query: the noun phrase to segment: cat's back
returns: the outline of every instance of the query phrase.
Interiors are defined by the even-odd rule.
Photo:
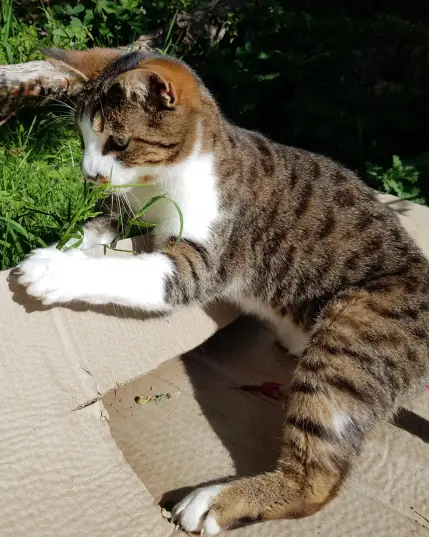
[[[419,279],[428,279],[429,264],[401,223],[395,211],[388,205],[381,202],[376,192],[367,185],[351,170],[324,156],[295,148],[276,144],[275,149],[284,161],[285,175],[277,179],[289,185],[286,191],[289,199],[285,206],[295,230],[294,237],[309,251],[315,252],[324,250],[330,254],[331,262],[345,267],[351,277],[354,272],[366,277],[375,278],[379,275],[411,270],[411,264],[420,267]]]
[[[296,272],[304,277],[302,281],[315,283],[322,288],[339,288],[362,283],[386,275],[403,272],[405,278],[413,277],[423,281],[429,280],[429,264],[401,224],[395,212],[388,206],[380,202],[374,190],[369,187],[351,170],[322,155],[273,142],[259,133],[233,127],[236,151],[231,161],[226,190],[232,192],[233,205],[240,216],[237,220],[242,243],[247,238],[252,255],[257,255],[266,266],[282,266],[283,260],[288,257],[290,266],[297,267]]]
[[[340,232],[363,232],[373,225],[386,223],[386,228],[400,228],[400,224],[394,212],[378,200],[375,191],[366,185],[354,172],[331,159],[319,154],[274,142],[257,132],[231,126],[232,150],[225,175],[225,190],[241,191],[243,202],[251,200],[255,213],[261,214],[272,208],[273,225],[280,219],[290,227],[307,228],[318,228],[319,235],[326,236]]]

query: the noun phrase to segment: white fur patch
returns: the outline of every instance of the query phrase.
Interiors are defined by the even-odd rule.
[[[338,436],[346,436],[348,427],[351,421],[349,417],[346,413],[339,411],[334,411],[332,417],[332,424],[333,428]]]
[[[84,153],[82,163],[82,171],[85,176],[94,177],[99,174],[109,177],[113,172],[113,168],[115,163],[113,157],[108,155],[102,155],[102,151],[107,139],[107,135],[103,134],[97,134],[93,131],[89,117],[84,116],[79,123],[79,126],[82,133],[84,144]]]
[[[82,244],[80,249],[86,250],[94,247],[98,245],[107,245],[111,244],[114,240],[116,236],[115,232],[109,229],[102,232],[101,233],[88,226],[84,226],[84,235]]]
[[[219,215],[219,204],[217,186],[217,181],[214,171],[213,154],[200,154],[197,147],[193,154],[184,161],[177,165],[140,168],[139,175],[151,175],[154,179],[154,186],[132,188],[126,194],[134,210],[136,213],[146,200],[154,196],[165,194],[172,200],[177,203],[183,215],[183,237],[199,242],[204,243],[209,240],[212,227]],[[177,235],[179,231],[179,218],[177,210],[173,203],[167,200],[160,200],[152,205],[144,215],[145,220],[156,224],[155,232],[158,245],[172,235]]]
[[[219,533],[221,529],[215,518],[209,511],[214,499],[228,485],[222,484],[218,484],[198,489],[192,492],[174,507],[172,520],[180,525],[186,532],[201,532],[201,534],[211,536]]]
[[[108,245],[112,243],[117,235],[113,231],[107,230],[101,233],[99,233],[93,229],[85,225],[83,229],[84,234],[83,239],[80,245],[76,247],[76,243],[81,239],[72,238],[63,246],[63,251],[66,251],[71,248],[75,248],[79,250],[87,250],[92,248],[98,245]]]
[[[278,340],[291,353],[300,356],[307,345],[311,336],[311,331],[304,331],[301,327],[294,323],[290,317],[280,315],[272,308],[260,300],[246,296],[239,286],[235,285],[234,287],[229,289],[226,294],[227,298],[231,299],[246,312],[254,315],[268,322],[272,325]]]
[[[129,259],[123,258],[91,258],[76,250],[61,252],[54,247],[36,250],[20,265],[19,270],[21,274],[18,279],[20,284],[27,286],[27,293],[40,299],[46,305],[58,302],[82,301],[95,304],[104,304],[111,303],[139,308],[148,311],[163,311],[171,308],[164,301],[165,282],[167,277],[173,274],[173,264],[168,257],[160,253],[147,254]]]
[[[204,522],[203,526],[202,535],[217,535],[221,530],[221,529],[215,518],[212,514],[208,514]]]

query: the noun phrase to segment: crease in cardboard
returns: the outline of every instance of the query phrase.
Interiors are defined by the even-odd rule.
[[[72,349],[76,348],[72,341],[73,337],[73,329],[65,326],[63,317],[61,315],[61,310],[57,310],[53,309],[53,321],[62,346],[62,351],[65,357],[67,357],[68,367],[74,371],[77,378],[80,380],[82,388],[82,395],[79,399],[83,398],[86,400],[92,395],[96,396],[89,400],[95,402],[100,395],[97,385],[96,380],[89,370],[80,364],[80,359]],[[88,402],[79,404],[73,411],[92,403]]]

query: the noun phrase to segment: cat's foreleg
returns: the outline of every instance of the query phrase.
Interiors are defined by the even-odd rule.
[[[204,247],[189,242],[181,242],[175,245],[171,245],[163,251],[135,256],[117,258],[109,257],[94,259],[74,249],[63,253],[54,247],[34,250],[20,266],[19,283],[26,286],[28,294],[39,299],[46,305],[56,303],[79,301],[95,304],[105,304],[109,303],[128,306],[146,311],[168,311],[178,306],[192,302],[205,302],[213,291],[213,280],[210,276],[210,255]]]
[[[82,242],[78,249],[86,250],[94,247],[98,245],[107,245],[112,244],[115,240],[119,238],[119,232],[116,220],[108,216],[100,216],[86,223],[83,228],[83,235]]]

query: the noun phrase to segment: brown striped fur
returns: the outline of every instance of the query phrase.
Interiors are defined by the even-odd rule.
[[[131,138],[130,146],[116,156],[126,166],[161,163],[174,164],[186,158],[195,144],[198,123],[201,127],[203,150],[215,155],[215,168],[223,217],[218,219],[206,245],[186,239],[177,244],[174,236],[162,246],[175,265],[176,273],[166,287],[166,300],[173,305],[208,302],[223,297],[233,297],[234,281],[244,282],[239,292],[305,328],[311,335],[295,372],[285,405],[284,445],[276,471],[237,480],[217,496],[209,508],[222,529],[241,521],[299,517],[314,513],[335,496],[361,450],[365,437],[382,420],[391,419],[401,402],[423,389],[429,378],[429,264],[402,227],[393,211],[379,203],[373,193],[353,172],[322,156],[274,143],[261,134],[241,129],[226,121],[215,102],[200,80],[182,62],[150,56],[139,56],[108,76],[95,67],[96,76],[89,80],[79,108],[99,112],[98,102],[103,102],[104,127],[111,134]],[[145,84],[139,87],[140,71],[144,71]],[[173,98],[166,104],[165,92],[172,91]],[[73,55],[73,68],[79,70]]]

